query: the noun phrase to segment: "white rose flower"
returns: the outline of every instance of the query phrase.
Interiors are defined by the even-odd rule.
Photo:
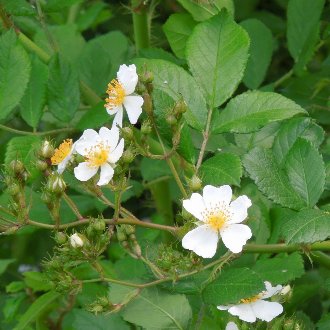
[[[113,79],[108,85],[107,93],[109,97],[106,100],[105,108],[110,115],[115,115],[113,123],[114,126],[118,125],[122,128],[123,114],[123,106],[125,107],[129,120],[131,124],[136,124],[137,121],[142,112],[142,106],[144,101],[142,97],[138,95],[131,95],[134,93],[138,80],[138,76],[136,72],[136,66],[133,64],[128,66],[124,64],[121,65],[117,74],[117,79]]]
[[[225,185],[218,188],[210,185],[206,185],[203,190],[203,196],[197,193],[193,193],[189,199],[183,201],[183,207],[190,213],[197,218],[200,222],[198,227],[190,231],[183,237],[182,246],[187,249],[194,251],[198,255],[204,258],[211,258],[215,255],[218,241],[221,237],[224,244],[228,249],[235,253],[240,253],[245,242],[252,237],[252,232],[248,226],[240,223],[247,218],[247,209],[252,205],[250,199],[244,195],[231,202],[232,194],[231,186]]]
[[[82,247],[84,243],[83,242],[83,241],[77,233],[75,233],[70,236],[70,243],[73,248]]]
[[[242,320],[248,322],[255,322],[257,318],[261,320],[269,322],[283,312],[283,307],[280,303],[276,302],[265,301],[264,299],[270,298],[274,295],[279,293],[282,289],[282,285],[277,285],[276,287],[272,287],[271,282],[265,282],[266,290],[257,295],[256,296],[244,299],[241,299],[239,304],[235,305],[227,306],[216,306],[220,310],[227,310],[231,315],[238,316]]]
[[[225,330],[239,330],[238,326],[233,322],[228,322],[226,326]]]
[[[80,163],[77,167],[74,168],[74,173],[76,178],[81,181],[86,181],[93,177],[97,173],[100,167],[100,178],[97,184],[99,186],[108,184],[114,174],[115,163],[119,160],[123,153],[124,147],[124,139],[119,140],[119,130],[117,127],[113,126],[111,130],[105,127],[101,128],[98,133],[92,129],[85,130],[81,138],[77,141],[75,146],[76,152],[85,157],[85,162]]]
[[[74,145],[72,139],[65,139],[59,146],[55,151],[52,157],[51,158],[52,165],[56,165],[58,166],[57,173],[62,174],[65,169],[67,165],[70,161],[72,157],[75,152],[75,143]]]

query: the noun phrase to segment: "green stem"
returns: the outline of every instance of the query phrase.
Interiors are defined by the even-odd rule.
[[[76,205],[69,196],[65,193],[64,193],[62,197],[63,197],[63,198],[67,204],[75,214],[78,218],[79,220],[83,220],[84,218],[80,212],[77,206]]]
[[[150,45],[150,29],[148,19],[148,7],[144,3],[144,1],[138,0],[132,0],[132,13],[134,33],[136,50],[138,54],[140,50],[144,48],[148,48]]]
[[[310,254],[310,255],[313,260],[314,261],[327,268],[330,268],[330,256],[320,251],[315,251]]]
[[[25,131],[14,129],[13,128],[2,125],[0,125],[0,129],[13,133],[21,135],[41,136],[51,135],[55,135],[56,134],[70,132],[74,131],[74,128],[64,128],[58,129],[42,132],[33,132]]]
[[[70,24],[75,23],[77,17],[79,13],[81,7],[81,3],[78,3],[71,6],[69,11],[67,20],[67,24]]]
[[[292,69],[289,71],[277,80],[274,83],[274,88],[277,88],[279,86],[293,75],[293,69]]]

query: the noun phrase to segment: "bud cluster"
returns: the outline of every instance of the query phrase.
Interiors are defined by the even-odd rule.
[[[123,306],[120,304],[114,304],[110,301],[108,297],[98,297],[94,302],[90,304],[86,307],[87,311],[88,311],[96,315],[100,313],[110,313],[117,312]]]
[[[127,225],[120,225],[116,226],[116,233],[117,239],[124,248],[130,252],[139,259],[141,256],[141,248],[138,243],[135,234],[135,226]]]

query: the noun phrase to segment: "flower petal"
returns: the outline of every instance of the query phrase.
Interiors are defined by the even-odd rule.
[[[235,305],[229,308],[228,311],[231,315],[238,316],[239,318],[240,319],[247,322],[255,322],[256,320],[256,316],[253,309],[252,310],[251,304],[238,304],[240,305]]]
[[[69,154],[68,156],[63,159],[63,161],[58,164],[57,171],[60,174],[62,174],[70,160],[71,160],[72,154]]]
[[[230,186],[228,185],[224,185],[219,187],[215,187],[210,185],[206,185],[203,190],[203,197],[206,207],[211,208],[217,204],[222,203],[229,205],[230,202],[232,197],[232,190]]]
[[[211,258],[215,255],[217,248],[218,238],[218,234],[212,229],[207,225],[202,225],[188,232],[183,238],[182,242],[182,246],[186,249],[192,250],[198,255],[204,258]]]
[[[86,129],[83,134],[80,138],[75,144],[75,148],[76,152],[83,156],[84,156],[89,152],[90,148],[98,142],[100,138],[98,134],[95,130],[91,129]]]
[[[252,204],[250,199],[247,196],[243,195],[244,196],[240,196],[230,204],[230,207],[232,215],[228,223],[239,223],[246,219],[247,215],[248,215],[247,210]]]
[[[133,64],[128,66],[124,64],[122,65],[121,65],[117,74],[118,81],[121,83],[125,91],[126,95],[132,94],[134,92],[136,85],[138,81],[138,76],[136,72],[136,66]]]
[[[124,99],[123,103],[127,113],[129,120],[131,124],[136,124],[137,121],[142,112],[142,106],[144,101],[142,97],[140,96],[126,96]]]
[[[261,300],[259,300],[251,304],[251,308],[252,308],[256,317],[264,321],[270,322],[273,319],[279,315],[283,312],[283,306],[277,302],[272,302]]]
[[[204,222],[204,218],[202,214],[205,211],[206,207],[203,198],[200,194],[196,193],[193,193],[190,198],[191,199],[183,200],[183,206],[187,212],[188,211],[190,213],[199,220]]]
[[[267,281],[263,282],[265,283],[266,291],[263,295],[262,299],[265,299],[271,297],[276,294],[280,293],[280,292],[282,289],[283,288],[282,285],[278,285],[274,287],[272,287],[271,283]]]
[[[112,107],[106,106],[106,110],[109,115],[114,115],[118,113],[119,111],[123,109],[123,108],[122,104],[119,105],[115,107]]]
[[[101,127],[99,131],[99,135],[103,142],[104,141],[108,147],[109,146],[110,146],[110,150],[112,150],[117,146],[119,138],[119,129],[116,127],[112,127],[112,129],[111,130],[106,127]]]
[[[123,108],[121,105],[120,108],[116,114],[114,118],[112,123],[112,127],[122,127],[123,123]]]
[[[223,310],[227,310],[233,306],[228,306],[220,305],[216,307],[218,308],[216,309]]]
[[[112,179],[114,172],[114,170],[110,164],[106,163],[105,164],[101,166],[100,177],[99,181],[98,181],[97,185],[100,186],[108,184],[111,179]]]
[[[113,151],[109,153],[108,160],[110,163],[114,164],[119,160],[123,153],[124,147],[124,139],[121,139],[119,143]]]
[[[234,253],[238,253],[242,251],[242,247],[245,245],[247,240],[252,237],[252,233],[250,229],[247,225],[239,224],[231,224],[227,226],[220,230],[220,234],[222,238],[222,240],[224,244],[228,249]]]
[[[225,330],[239,330],[238,326],[233,322],[228,322],[226,326]]]
[[[74,168],[74,174],[77,179],[81,181],[87,181],[97,173],[98,169],[98,167],[90,167],[87,162],[83,162],[78,165],[78,166]]]

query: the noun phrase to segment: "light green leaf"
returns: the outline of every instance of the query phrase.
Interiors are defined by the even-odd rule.
[[[64,122],[69,122],[73,117],[80,103],[80,95],[78,77],[76,70],[62,58],[55,54],[50,63],[50,68],[48,86],[48,104],[50,112],[58,119]]]
[[[6,12],[12,15],[23,16],[32,16],[36,15],[36,11],[33,9],[32,5],[25,0],[0,0],[0,3],[4,8]]]
[[[27,271],[29,272],[24,272],[24,281],[28,287],[32,289],[34,291],[47,291],[51,289],[52,285],[45,274],[40,272],[32,271]]]
[[[245,30],[235,23],[232,18],[226,12],[222,12],[218,15],[213,17],[208,20],[197,25],[187,43],[186,50],[186,55],[189,66],[192,73],[197,82],[202,88],[206,97],[207,102],[211,108],[217,107],[226,101],[234,92],[243,77],[245,67],[248,59],[249,43],[249,38]]]
[[[193,18],[189,14],[181,13],[176,13],[171,15],[163,26],[163,30],[174,53],[177,57],[181,58],[185,58],[186,43],[196,23]]]
[[[273,258],[265,259],[258,260],[252,270],[256,272],[260,277],[264,281],[268,281],[273,284],[286,284],[290,281],[303,275],[304,271],[304,264],[303,259],[299,253],[294,253],[290,255],[285,255],[277,256]]]
[[[203,21],[219,13],[223,8],[227,9],[231,16],[234,16],[234,4],[232,0],[223,0],[203,1],[181,0],[177,0],[193,17],[197,21]]]
[[[16,260],[14,259],[0,259],[0,275],[3,274],[8,266]]]
[[[246,268],[234,268],[222,271],[216,280],[207,286],[203,292],[203,297],[205,302],[210,304],[219,305],[225,305],[239,302],[239,300],[243,298],[247,298],[255,295],[259,293],[265,289],[264,283],[261,279],[255,272],[250,269]]]
[[[21,100],[28,83],[30,75],[30,60],[27,54],[20,44],[18,43],[15,31],[11,30],[2,35],[0,38],[0,120],[6,118],[11,113]]]
[[[296,63],[296,69],[301,71],[311,58],[314,52],[314,48],[319,38],[319,33],[320,19],[325,0],[290,0],[288,4],[287,13],[288,22],[287,25],[287,32],[288,48],[291,55],[294,59]]]
[[[280,169],[271,151],[270,150],[257,147],[244,156],[243,160],[243,164],[250,176],[255,182],[261,192],[262,192],[269,198],[275,202],[289,208],[298,209],[304,207],[305,203],[288,183],[288,178],[283,170]]]
[[[241,94],[230,101],[226,107],[220,114],[220,115],[214,124],[213,133],[233,132],[238,133],[247,133],[255,131],[261,127],[271,122],[277,121],[289,118],[300,113],[307,113],[300,106],[291,100],[277,93],[256,91],[252,91]]]
[[[80,12],[80,14],[77,18],[75,23],[77,24],[79,31],[84,31],[91,27],[97,20],[98,16],[102,13],[103,9],[107,8],[107,5],[103,2],[93,2],[82,12]]]
[[[21,316],[17,325],[14,329],[15,330],[24,330],[30,323],[34,321],[47,309],[48,309],[50,304],[51,304],[61,296],[60,293],[53,291],[49,291],[36,299],[30,306],[26,312]]]
[[[203,184],[219,185],[226,184],[239,186],[242,173],[242,168],[240,158],[236,155],[228,153],[220,153],[203,162],[203,163],[200,169],[201,177],[203,181]]]
[[[188,107],[188,109],[184,116],[190,126],[200,131],[204,129],[207,116],[207,110],[205,100],[196,83],[192,76],[189,74],[182,68],[172,63],[162,60],[151,60],[142,58],[140,59],[136,59],[135,62],[141,71],[145,67],[154,74],[154,88],[163,91],[176,101],[183,97]]]
[[[48,67],[44,64],[35,56],[32,61],[31,76],[30,80],[28,84],[23,97],[20,103],[20,112],[22,117],[26,122],[29,125],[34,128],[37,128],[39,122],[42,115],[43,109],[46,99],[46,91],[48,76]]]
[[[307,206],[312,207],[316,204],[324,189],[325,181],[325,168],[323,160],[317,149],[312,144],[306,140],[301,138],[298,138],[286,157],[284,162],[285,166],[285,169],[292,187],[306,202]]]
[[[282,234],[285,239],[286,243],[311,243],[324,240],[330,236],[330,213],[319,210],[311,209],[307,210],[303,210],[290,217],[283,225],[282,230]]]
[[[68,7],[80,2],[82,2],[82,0],[48,0],[46,5],[45,5],[44,9],[46,12],[61,11],[67,8]]]
[[[328,330],[330,327],[330,313],[326,313],[326,315],[325,313],[317,323],[317,329],[320,330]]]
[[[263,81],[266,75],[267,70],[271,60],[274,46],[274,42],[272,34],[268,27],[260,21],[256,19],[247,19],[239,24],[247,31],[250,38],[251,43],[250,48],[250,55],[247,64],[244,76],[243,81],[246,86],[251,89],[257,89]]]

